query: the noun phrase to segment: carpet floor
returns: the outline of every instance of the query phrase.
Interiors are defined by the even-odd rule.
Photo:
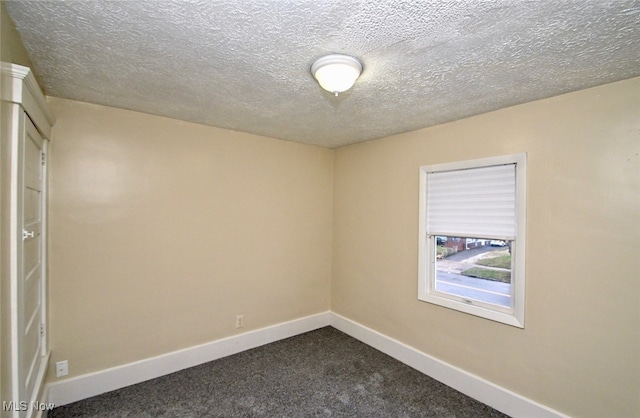
[[[49,418],[70,417],[475,417],[505,417],[507,416],[431,378],[331,327],[321,329],[296,336],[168,375],[53,409],[49,414]]]

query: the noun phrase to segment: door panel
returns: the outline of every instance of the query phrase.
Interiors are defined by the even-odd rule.
[[[24,271],[25,277],[24,279],[25,283],[28,283],[39,269],[41,266],[41,244],[36,237],[24,240]],[[29,229],[35,233],[33,234],[37,234],[40,232],[34,229]]]
[[[25,189],[24,204],[23,210],[24,212],[24,221],[26,225],[34,224],[39,222],[41,218],[40,209],[41,211],[41,191],[28,188]]]
[[[33,279],[26,287],[24,302],[25,313],[27,314],[26,328],[27,334],[34,325],[38,327],[40,323],[39,312],[39,307],[41,303],[41,296],[40,280]]]
[[[30,140],[25,142],[25,150],[24,154],[25,160],[25,186],[30,189],[40,191],[42,190],[42,173],[43,169],[41,153],[43,140],[29,119],[27,121],[27,135]]]

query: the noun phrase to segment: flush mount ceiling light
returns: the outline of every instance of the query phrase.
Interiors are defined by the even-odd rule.
[[[311,72],[322,88],[332,93],[336,96],[340,93],[350,89],[360,75],[363,67],[359,60],[350,56],[337,54],[333,54],[322,57],[315,61],[311,67]]]

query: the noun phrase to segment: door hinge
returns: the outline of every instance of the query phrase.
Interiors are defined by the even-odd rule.
[[[41,152],[41,157],[42,165],[45,165],[46,159],[45,153],[43,152]]]
[[[43,323],[41,323],[40,326],[40,337],[44,338],[45,332],[45,328]]]

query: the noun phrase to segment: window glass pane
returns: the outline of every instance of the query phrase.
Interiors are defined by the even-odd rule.
[[[508,308],[511,307],[511,275],[512,271],[511,254],[511,242],[505,241],[488,239],[444,236],[436,236],[435,290],[463,298],[492,304]]]

